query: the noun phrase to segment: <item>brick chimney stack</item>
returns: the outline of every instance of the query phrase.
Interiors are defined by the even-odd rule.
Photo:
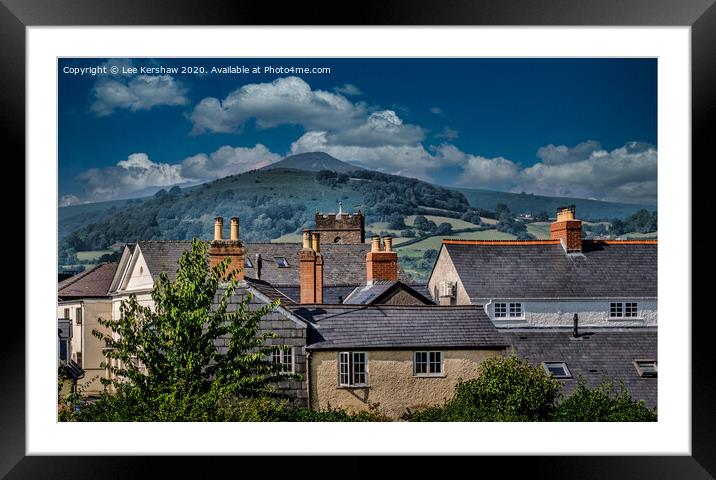
[[[322,254],[320,252],[320,234],[308,230],[304,230],[303,235],[303,243],[302,248],[299,254],[300,263],[299,268],[300,294],[300,304],[319,304],[323,303],[323,276],[324,262]]]
[[[559,239],[563,247],[567,253],[581,252],[582,248],[582,221],[575,218],[575,213],[576,207],[574,205],[566,207],[559,207],[557,211],[557,220],[550,225],[550,238],[554,240]]]
[[[397,281],[398,277],[398,264],[397,253],[392,250],[392,238],[389,236],[384,237],[384,244],[385,248],[381,250],[381,238],[374,235],[371,239],[371,251],[366,254],[366,265],[367,283],[371,284],[377,281]]]
[[[244,274],[243,270],[244,264],[244,258],[246,251],[241,240],[239,240],[239,218],[234,216],[231,220],[231,238],[227,240],[223,238],[223,217],[216,217],[215,222],[214,235],[214,239],[210,244],[209,252],[210,264],[212,268],[219,264],[226,258],[230,259],[229,267],[227,267],[225,279],[228,278],[228,273],[234,272],[234,278],[240,281],[244,279]]]

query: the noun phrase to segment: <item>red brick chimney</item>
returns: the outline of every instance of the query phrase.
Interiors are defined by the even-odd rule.
[[[557,220],[550,225],[550,238],[554,240],[559,239],[563,247],[568,253],[575,252],[581,252],[582,248],[582,221],[575,218],[575,205],[565,207],[559,207],[557,210]]]
[[[323,274],[324,262],[322,254],[320,252],[320,236],[318,233],[305,230],[303,234],[303,243],[302,248],[299,254],[300,260],[299,270],[300,292],[300,304],[319,304],[323,303]]]
[[[367,283],[371,284],[377,281],[385,280],[386,281],[397,281],[398,277],[398,264],[397,253],[392,250],[392,238],[389,236],[384,237],[384,249],[381,250],[381,240],[379,236],[373,236],[371,239],[371,251],[366,254],[366,263]]]
[[[209,252],[210,264],[212,268],[222,262],[225,258],[229,258],[230,262],[226,272],[228,277],[229,272],[234,271],[234,279],[241,281],[244,277],[243,266],[244,268],[244,258],[246,251],[241,240],[239,240],[239,218],[234,216],[231,220],[231,238],[227,240],[223,238],[223,217],[216,217],[215,222],[214,235],[214,239],[210,244]]]

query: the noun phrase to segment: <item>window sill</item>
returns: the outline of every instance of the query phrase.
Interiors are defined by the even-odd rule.
[[[446,378],[447,374],[415,374],[414,373],[413,378]]]
[[[645,318],[641,317],[609,317],[607,320],[611,322],[626,322],[630,321],[643,322],[645,321]]]
[[[367,389],[371,388],[370,385],[365,384],[367,385],[340,385],[336,388],[341,389],[351,390],[360,389]]]

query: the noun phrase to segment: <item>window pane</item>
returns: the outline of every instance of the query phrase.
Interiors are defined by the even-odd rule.
[[[637,303],[633,302],[627,302],[629,303],[625,303],[625,317],[636,317],[638,316],[638,312]]]
[[[510,303],[510,317],[520,317],[522,316],[522,312],[521,303]]]
[[[507,308],[505,303],[496,303],[494,307],[495,317],[505,317],[506,315]]]
[[[363,384],[367,383],[366,380],[365,357],[365,353],[359,352],[354,352],[353,357],[353,384]]]
[[[611,303],[610,306],[610,316],[618,318],[623,316],[623,304],[621,303]]]
[[[427,374],[427,352],[415,352],[415,374]]]
[[[348,361],[349,357],[347,352],[341,352],[339,355],[339,385],[349,385],[349,363]]]

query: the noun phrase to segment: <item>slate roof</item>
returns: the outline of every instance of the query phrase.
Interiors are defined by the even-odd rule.
[[[566,362],[573,378],[560,380],[563,384],[565,395],[571,393],[576,386],[579,374],[583,377],[588,387],[593,388],[599,384],[603,376],[615,381],[617,388],[619,380],[624,380],[624,384],[634,400],[643,399],[650,408],[657,406],[657,378],[641,378],[632,362],[637,359],[657,359],[657,328],[619,328],[609,327],[586,329],[580,333],[579,339],[573,339],[571,330],[536,327],[529,329],[504,329],[498,330],[513,347],[518,357],[526,358],[532,365],[538,365],[545,361]]]
[[[469,296],[473,298],[528,298],[657,297],[657,244],[646,244],[593,241],[584,240],[582,253],[566,254],[559,243],[546,241],[508,244],[504,242],[488,243],[443,243]]]
[[[58,283],[58,297],[62,300],[66,300],[80,298],[91,298],[106,297],[117,267],[117,262],[99,264],[88,270]]]
[[[433,301],[422,293],[416,290],[409,285],[399,281],[377,281],[370,284],[365,283],[356,287],[349,296],[344,299],[343,304],[362,304],[366,305],[371,304],[383,303],[382,300],[387,297],[393,292],[402,290],[407,292],[420,301],[425,304],[433,304]]]
[[[345,300],[356,287],[355,283],[350,285],[336,285],[324,286],[323,293],[323,297],[324,303],[333,304],[340,304]],[[294,285],[276,287],[279,291],[287,296],[296,303],[300,303],[300,288],[298,284]]]
[[[266,296],[272,301],[277,299],[280,300],[280,305],[286,306],[287,305],[292,305],[296,303],[294,300],[275,288],[267,282],[251,278],[245,277],[247,284]]]
[[[332,350],[344,348],[361,349],[441,348],[503,348],[507,344],[487,316],[482,307],[470,306],[432,306],[363,305],[359,306],[339,305],[310,305],[289,307],[295,314],[304,318],[311,323],[308,333],[307,348],[315,350]]]
[[[262,264],[260,279],[269,283],[276,287],[299,286],[299,252],[301,247],[300,243],[245,243],[247,254],[253,266],[244,268],[245,276],[259,280],[255,254],[261,254]],[[370,249],[369,244],[321,244],[321,252],[324,257],[324,286],[356,286],[366,281],[366,255]],[[162,272],[167,272],[170,280],[174,280],[181,254],[191,246],[191,241],[139,241],[138,245],[142,252],[152,275],[156,277]],[[285,257],[290,267],[281,269],[275,262],[274,257]],[[406,274],[399,270],[399,278],[407,280]]]

